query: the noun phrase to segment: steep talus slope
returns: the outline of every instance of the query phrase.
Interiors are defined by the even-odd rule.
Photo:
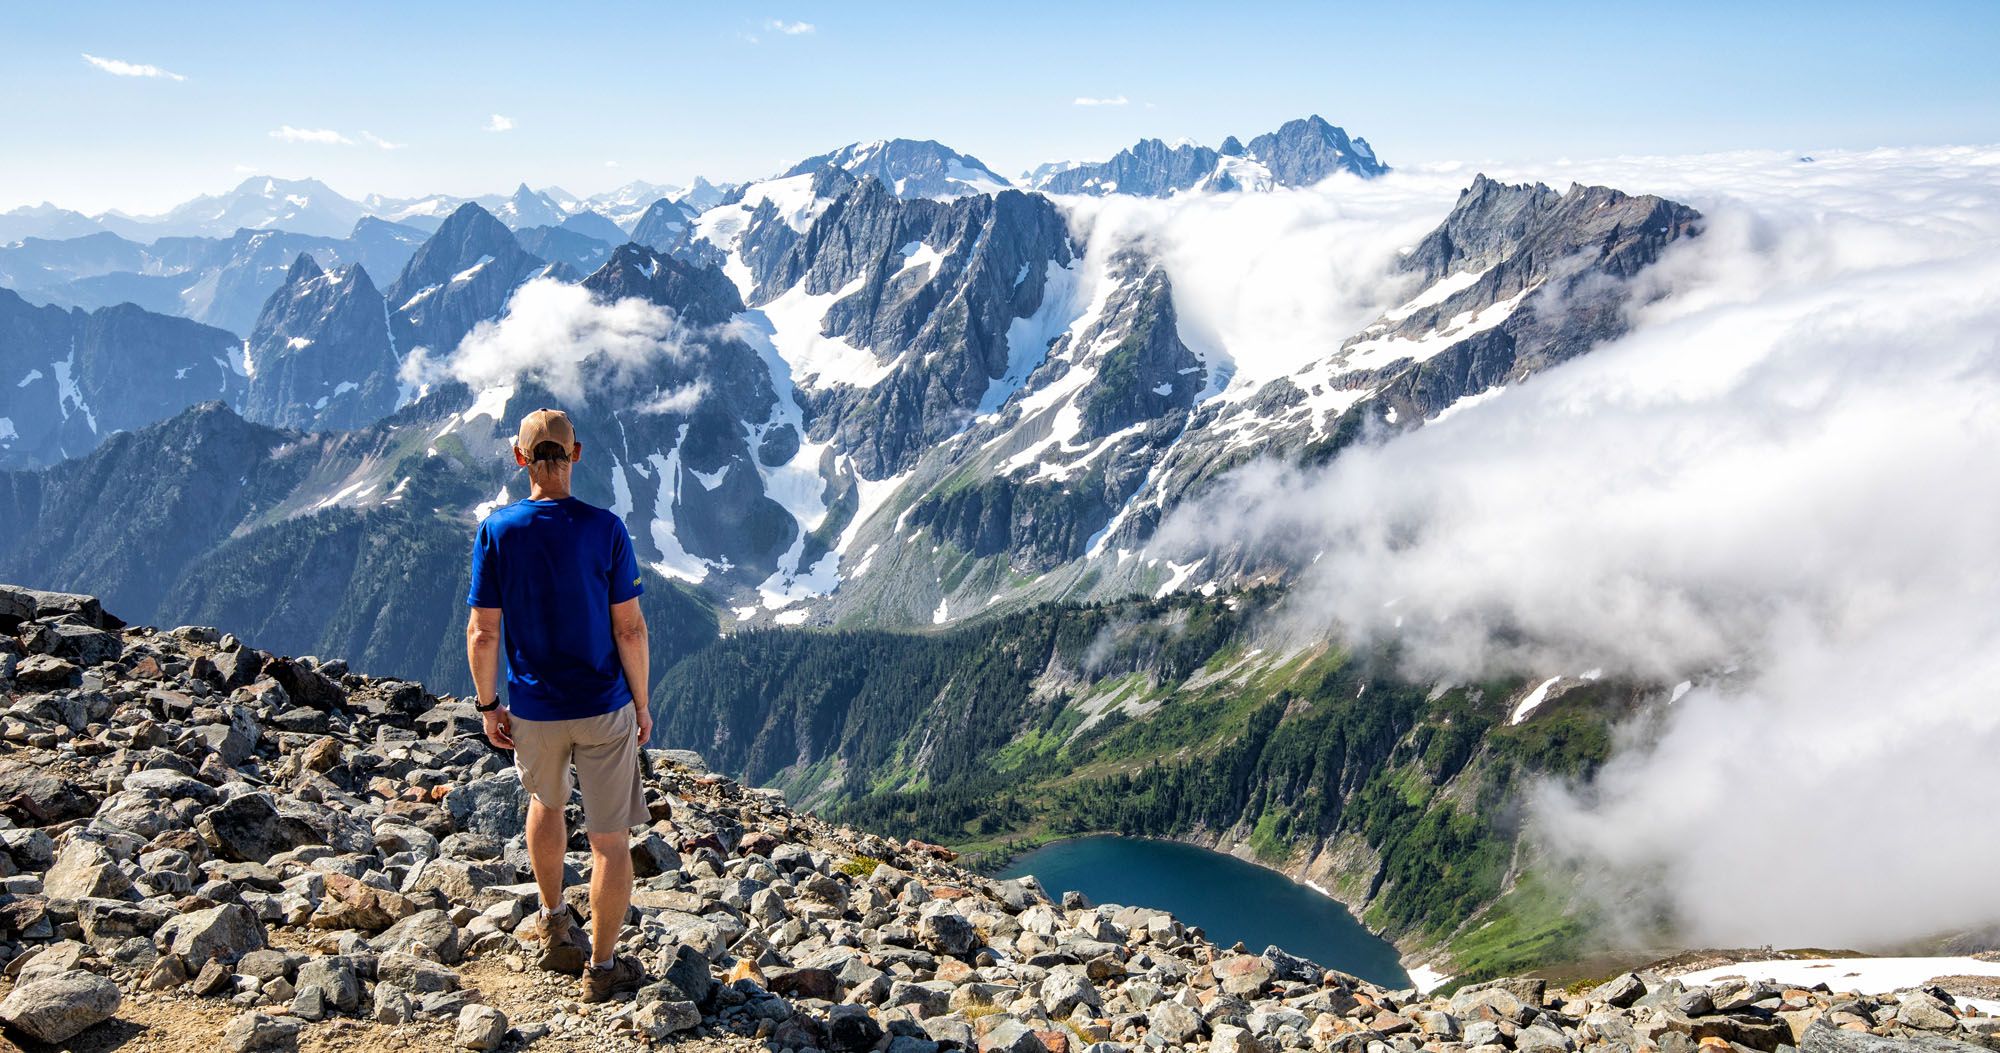
[[[1811,1053],[1968,1053],[1999,1046],[2000,1022],[1954,996],[1974,976],[1888,993],[1841,996],[1741,978],[1693,988],[1654,970],[1564,992],[1539,979],[1510,979],[1434,997],[1385,988],[1278,948],[1224,948],[1181,919],[1145,905],[1096,904],[1027,879],[996,882],[956,866],[949,848],[837,826],[714,773],[687,751],[645,750],[642,785],[648,816],[628,845],[636,886],[618,950],[635,958],[644,976],[601,1005],[577,1004],[574,979],[537,969],[539,949],[524,923],[538,904],[526,853],[524,790],[508,758],[485,742],[469,700],[350,670],[346,661],[273,655],[211,627],[127,627],[91,597],[0,587],[0,862],[10,874],[0,895],[1,1023],[26,1042],[89,1049],[321,1048],[635,1050],[671,1045],[722,1051],[1064,1053],[1087,1041],[1095,1053],[1292,1050],[1340,1053],[1485,1050],[1696,1053],[1709,1047]],[[586,913],[592,865],[572,800],[570,903]]]

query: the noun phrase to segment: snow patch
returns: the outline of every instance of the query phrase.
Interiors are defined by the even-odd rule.
[[[1166,561],[1170,572],[1169,579],[1155,593],[1156,598],[1164,597],[1181,587],[1192,575],[1197,568],[1205,561],[1205,557],[1184,565],[1170,560]]]
[[[1521,723],[1545,701],[1551,688],[1563,678],[1559,675],[1545,680],[1520,701],[1513,710],[1509,721],[1509,725],[1517,725]]]
[[[886,377],[895,361],[884,361],[872,351],[852,345],[842,338],[824,334],[824,316],[834,303],[862,289],[866,279],[858,277],[833,293],[807,294],[803,282],[748,315],[760,315],[768,323],[765,334],[774,348],[790,367],[796,385],[808,390],[838,383],[868,389]]]

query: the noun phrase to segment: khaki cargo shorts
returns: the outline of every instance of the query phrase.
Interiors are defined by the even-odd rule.
[[[591,833],[621,833],[651,820],[644,798],[639,763],[635,706],[628,704],[612,712],[592,717],[558,720],[512,719],[511,733],[522,784],[537,802],[559,810],[565,807],[571,795],[571,771],[573,766],[583,799],[586,829]]]

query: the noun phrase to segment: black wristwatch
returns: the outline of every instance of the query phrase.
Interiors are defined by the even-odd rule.
[[[490,705],[479,705],[475,698],[475,705],[476,711],[482,714],[492,712],[500,707],[500,702],[497,695],[495,699]]]

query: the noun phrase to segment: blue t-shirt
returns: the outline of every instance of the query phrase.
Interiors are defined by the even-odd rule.
[[[627,528],[616,514],[571,497],[549,500],[521,500],[493,512],[482,522],[473,548],[468,606],[501,609],[510,711],[515,718],[531,720],[573,719],[610,713],[632,700],[611,631],[610,607],[644,592]]]

